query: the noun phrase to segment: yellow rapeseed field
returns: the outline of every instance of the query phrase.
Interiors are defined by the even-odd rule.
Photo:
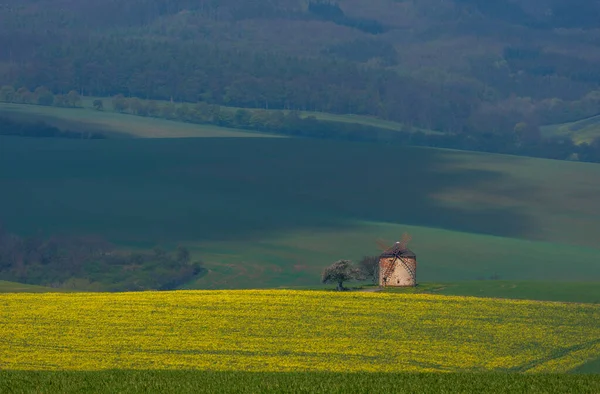
[[[191,291],[130,293],[0,294],[0,369],[29,370],[171,369],[234,370],[255,371],[478,371],[493,370],[539,372],[564,372],[600,355],[600,306],[593,305],[422,295],[271,290],[243,291]]]

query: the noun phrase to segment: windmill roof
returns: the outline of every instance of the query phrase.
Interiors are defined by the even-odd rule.
[[[392,257],[397,256],[409,258],[416,258],[416,255],[411,250],[407,248],[402,246],[400,243],[397,243],[385,251],[379,256],[382,257]]]

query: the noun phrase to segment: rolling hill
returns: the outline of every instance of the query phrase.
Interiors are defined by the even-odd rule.
[[[599,115],[572,122],[562,124],[543,126],[542,131],[548,135],[562,135],[570,137],[578,144],[585,143],[592,143],[600,137],[600,115]]]
[[[96,371],[116,369],[137,370],[180,370],[280,372],[494,372],[551,373],[568,372],[600,357],[600,341],[596,335],[600,306],[595,305],[424,295],[380,294],[277,290],[247,291],[184,291],[170,292],[43,294],[16,294],[0,295],[0,301],[4,306],[0,321],[3,325],[3,340],[0,344],[0,365],[9,370]],[[68,335],[63,331],[66,324],[69,328]]]
[[[0,294],[3,312],[0,316],[4,336],[0,346],[0,391],[71,392],[158,391],[165,392],[295,392],[398,392],[398,388],[415,392],[431,391],[508,393],[517,390],[535,393],[560,392],[596,392],[600,384],[598,377],[598,340],[595,334],[598,306],[591,305],[442,296],[269,290],[265,291],[190,291],[101,294]]]
[[[63,292],[67,289],[59,288],[52,288],[40,286],[32,285],[25,284],[0,280],[0,293],[34,293],[57,292]]]
[[[267,134],[208,125],[200,125],[153,118],[147,118],[126,114],[98,111],[91,109],[91,105],[87,105],[83,108],[62,108],[33,105],[14,104],[0,103],[0,116],[31,121],[42,121],[60,129],[71,130],[84,130],[90,132],[101,132],[113,138],[181,138],[214,137],[275,137]]]
[[[419,261],[419,281],[440,282],[483,279],[495,276],[505,280],[596,281],[600,278],[598,237],[600,222],[597,201],[600,190],[595,181],[600,175],[598,165],[454,151],[328,141],[262,138],[122,139],[95,141],[30,139],[2,137],[0,161],[0,217],[6,228],[19,234],[96,234],[127,248],[185,245],[210,271],[188,288],[244,288],[316,285],[321,269],[335,260],[379,253],[375,241],[381,238],[393,243],[404,231],[412,232]]]
[[[442,283],[423,283],[413,288],[391,288],[385,289],[386,292],[416,294],[428,294],[449,295],[468,296],[492,298],[520,299],[600,304],[600,286],[598,282],[559,282],[537,281],[525,282],[519,281],[486,280],[484,281],[473,281]]]

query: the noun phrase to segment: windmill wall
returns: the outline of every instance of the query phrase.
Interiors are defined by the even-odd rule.
[[[414,276],[408,271],[400,260],[396,261],[396,257],[381,257],[379,263],[379,285],[386,287],[409,287],[416,286],[416,258],[403,258],[404,261],[409,267],[415,275]],[[393,271],[388,276],[387,280],[384,279],[384,275],[388,271],[390,266],[395,262],[395,266]]]

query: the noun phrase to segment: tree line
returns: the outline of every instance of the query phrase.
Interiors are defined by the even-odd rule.
[[[41,48],[32,61],[16,66],[11,83],[0,90],[0,101],[75,107],[81,106],[80,93],[102,97],[120,95],[132,100],[144,99],[143,105],[132,102],[126,109],[142,115],[156,116],[159,111],[177,110],[186,106],[157,108],[152,100],[170,101],[191,107],[196,105],[231,106],[254,110],[309,111],[367,115],[400,122],[410,127],[439,131],[449,135],[447,139],[455,146],[465,133],[475,140],[490,140],[489,134],[494,133],[494,139],[507,140],[513,138],[517,125],[528,124],[527,130],[535,132],[539,125],[574,121],[600,113],[600,90],[589,91],[577,98],[536,98],[508,95],[504,98],[483,85],[467,80],[451,80],[441,86],[438,82],[421,80],[387,69],[364,67],[353,61],[327,57],[296,57],[279,53],[257,53],[245,50],[230,51],[214,45],[183,42],[155,41],[130,38],[103,37],[90,39],[86,44],[68,41],[59,47]],[[523,149],[499,147],[488,151],[519,154]],[[484,72],[511,74],[511,62],[502,67]],[[497,85],[511,87],[511,81],[500,78]],[[159,116],[184,118],[189,115],[164,113]],[[554,79],[550,78],[540,88],[552,85]],[[186,59],[186,62],[172,62],[174,58]],[[349,53],[347,48],[336,48],[343,53]],[[560,84],[555,89],[569,91]],[[53,79],[46,78],[51,72]]]
[[[600,77],[597,61],[582,49],[569,47],[582,40],[594,46],[597,39],[593,31],[562,31],[551,47],[540,38],[538,29],[544,29],[544,35],[551,35],[554,26],[574,27],[561,19],[567,16],[593,20],[599,9],[596,5],[570,7],[567,1],[552,1],[547,10],[561,10],[531,19],[531,9],[515,1],[489,2],[476,0],[403,2],[403,9],[414,16],[414,27],[388,26],[390,4],[379,3],[371,8],[370,19],[360,19],[352,4],[326,0],[261,2],[240,1],[134,0],[125,5],[115,0],[101,1],[81,0],[76,6],[60,9],[44,2],[25,0],[26,7],[9,7],[0,17],[0,79],[0,83],[31,89],[44,85],[57,94],[56,105],[77,106],[74,92],[95,96],[123,95],[148,99],[254,108],[362,114],[401,122],[408,125],[448,133],[485,133],[489,131],[512,134],[518,123],[537,125],[573,121],[600,113],[600,104],[597,99]],[[448,71],[444,63],[409,72],[412,56],[393,40],[378,34],[388,29],[410,43],[423,41],[443,51],[445,41],[432,38],[441,33],[460,42],[466,30],[487,38],[493,33],[499,35],[489,51],[469,55],[462,72]],[[261,34],[262,28],[241,33],[237,29],[228,36],[233,21],[260,20],[266,32],[283,21],[305,22],[312,28],[315,20],[350,27],[343,37],[307,41],[311,28],[293,38]],[[34,101],[49,106],[49,97],[38,94]],[[451,51],[439,57],[453,58],[456,54]],[[520,38],[518,46],[510,37],[517,34]],[[544,25],[534,24],[534,20],[545,20]]]
[[[542,137],[539,127],[534,123],[518,122],[509,133],[496,131],[492,129],[486,132],[474,133],[463,132],[449,133],[431,133],[422,131],[407,125],[401,130],[392,130],[374,126],[347,122],[320,120],[313,116],[304,116],[298,111],[282,111],[252,110],[241,108],[233,110],[229,108],[203,102],[192,104],[159,103],[151,100],[144,100],[117,95],[112,100],[112,107],[115,111],[143,116],[148,116],[201,124],[208,124],[299,137],[353,141],[393,143],[405,145],[454,149],[509,154],[534,157],[591,162],[600,162],[600,136],[590,143],[575,144],[569,136]],[[101,99],[93,103],[96,109],[103,110],[105,105]]]
[[[6,85],[1,87],[0,88],[0,102],[10,103],[33,104],[45,106],[51,106],[77,108],[82,106],[81,96],[77,91],[71,90],[66,94],[55,94],[45,86],[39,86],[32,91],[26,87],[21,87],[17,89],[10,85]]]
[[[16,282],[62,288],[75,288],[80,290],[103,291],[172,290],[207,273],[201,261],[193,260],[188,249],[180,247],[170,252],[157,247],[150,251],[125,252],[120,250],[102,238],[91,236],[52,236],[46,238],[39,236],[20,237],[7,231],[0,227],[0,279]]]
[[[426,132],[405,124],[401,130],[392,130],[380,127],[348,122],[321,120],[312,115],[306,116],[295,110],[237,109],[201,101],[190,103],[161,102],[118,94],[110,100],[109,107],[102,98],[94,100],[92,105],[96,110],[103,111],[109,110],[141,116],[167,119],[199,124],[207,124],[298,137],[355,141],[392,143],[405,145],[454,149],[518,155],[545,158],[591,162],[600,162],[600,136],[590,143],[575,144],[569,136],[542,137],[539,127],[535,121],[529,118],[516,124],[507,133],[503,128],[509,129],[516,116],[511,120],[509,116],[502,117],[496,114],[495,121],[485,132],[470,132],[466,131],[440,133]],[[81,106],[81,96],[73,90],[66,95],[56,95],[46,87],[38,87],[33,90],[3,86],[0,90],[0,102],[25,103],[43,105],[65,106],[65,99],[73,109]],[[42,122],[33,123],[0,117],[1,134],[41,137],[80,138],[94,139],[107,138],[104,134],[96,132],[61,130]],[[600,104],[600,94],[589,93],[581,105],[590,108]],[[506,112],[528,110],[527,100],[505,106]]]

